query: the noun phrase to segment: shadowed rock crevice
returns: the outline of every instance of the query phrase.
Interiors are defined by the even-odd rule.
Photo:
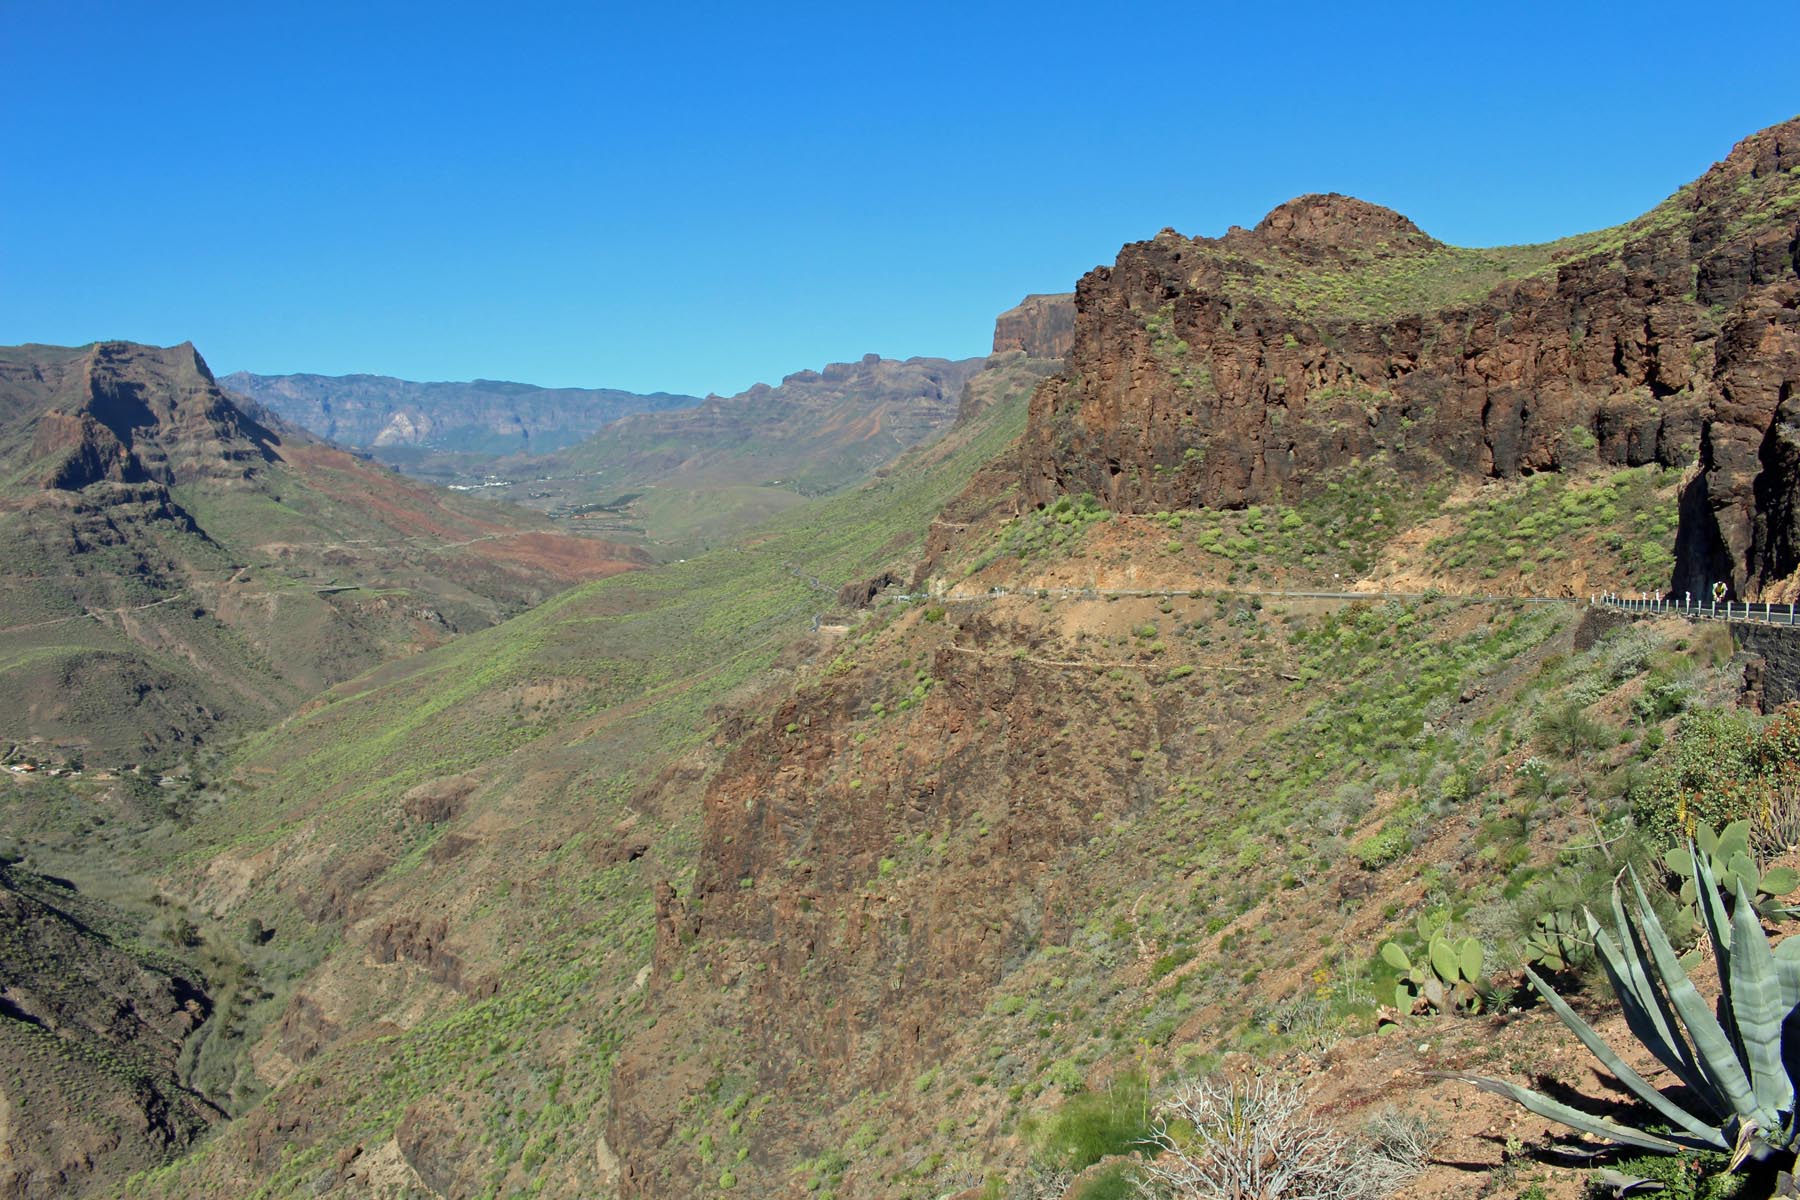
[[[1683,486],[1679,502],[1679,520],[1674,554],[1676,562],[1670,586],[1671,595],[1703,600],[1710,597],[1713,584],[1718,581],[1730,581],[1733,576],[1732,557],[1718,533],[1717,515],[1708,493],[1709,473],[1703,469]]]

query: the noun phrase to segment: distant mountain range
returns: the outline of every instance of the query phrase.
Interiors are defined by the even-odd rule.
[[[0,739],[40,738],[98,761],[133,761],[204,739],[215,726],[269,719],[320,689],[381,661],[496,622],[574,582],[645,563],[638,551],[557,532],[537,514],[429,489],[323,442],[273,414],[233,402],[190,344],[165,349],[115,342],[73,348],[27,345],[0,351],[0,690],[30,702],[0,705]]]
[[[506,499],[623,541],[649,543],[664,557],[689,553],[800,503],[863,482],[900,454],[943,433],[970,401],[964,389],[990,363],[1017,361],[1009,379],[1021,371],[1047,376],[1067,349],[1075,312],[1071,294],[1032,295],[997,319],[991,358],[884,358],[875,354],[785,376],[778,384],[759,383],[733,396],[640,395],[604,389],[549,389],[504,382],[422,383],[374,375],[227,375],[219,383],[320,436],[371,455],[420,480]]]
[[[613,389],[550,388],[505,381],[419,382],[378,375],[329,376],[313,374],[260,375],[241,371],[220,378],[222,387],[250,398],[317,435],[401,465],[414,460],[418,451],[503,455],[550,452],[582,440],[606,424],[629,414],[690,407],[701,403],[698,397],[660,392],[644,395]]]

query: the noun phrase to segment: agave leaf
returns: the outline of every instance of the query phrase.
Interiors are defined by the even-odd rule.
[[[1782,897],[1800,887],[1800,873],[1790,867],[1782,866],[1773,868],[1762,875],[1759,886],[1759,890],[1771,896]]]
[[[1800,1078],[1800,1008],[1790,1009],[1782,1024],[1781,1057],[1784,1069],[1790,1082]],[[1788,1111],[1787,1119],[1776,1134],[1770,1138],[1771,1142],[1791,1150],[1800,1136],[1800,1105]]]
[[[1728,977],[1732,929],[1730,920],[1725,908],[1720,882],[1714,875],[1710,862],[1698,858],[1693,878],[1688,882],[1696,888],[1699,902],[1697,906],[1700,921],[1712,944],[1721,980]]]
[[[1773,958],[1779,980],[1782,986],[1782,1003],[1790,1011],[1800,1006],[1800,937],[1790,936],[1774,947]]]
[[[1739,1028],[1732,1014],[1732,992],[1728,982],[1732,977],[1733,924],[1726,913],[1719,880],[1715,880],[1709,861],[1698,859],[1693,883],[1702,894],[1699,907],[1706,932],[1712,946],[1718,979],[1722,982],[1718,1010],[1721,1027],[1728,1032],[1738,1061],[1748,1062]],[[1693,966],[1683,960],[1683,971],[1693,970]]]
[[[1483,952],[1479,941],[1472,937],[1464,938],[1458,947],[1458,967],[1462,978],[1471,983],[1479,978],[1483,961]]]
[[[1792,1103],[1795,1092],[1781,1061],[1782,1025],[1788,1011],[1781,999],[1782,988],[1760,920],[1749,900],[1749,889],[1740,881],[1737,894],[1738,904],[1733,919],[1732,965],[1728,989],[1731,996],[1731,1010],[1747,1063],[1763,1129],[1779,1126],[1780,1113]]]
[[[1608,1168],[1600,1168],[1594,1172],[1595,1181],[1601,1186],[1610,1190],[1615,1198],[1621,1198],[1665,1190],[1666,1184],[1651,1177],[1641,1177],[1633,1176]]]
[[[1410,959],[1402,947],[1391,941],[1383,945],[1380,952],[1381,958],[1389,965],[1399,971],[1410,973],[1412,966]]]
[[[1695,1116],[1676,1104],[1646,1080],[1630,1066],[1546,983],[1534,972],[1525,968],[1527,979],[1560,1019],[1613,1075],[1633,1093],[1667,1119],[1696,1137],[1706,1139],[1718,1149],[1726,1149],[1725,1138],[1713,1124]]]
[[[1634,871],[1630,875],[1642,919],[1640,926],[1653,957],[1658,976],[1693,1042],[1701,1070],[1713,1081],[1735,1114],[1746,1117],[1757,1111],[1756,1100],[1732,1039],[1698,993],[1678,961]]]
[[[1436,1077],[1459,1080],[1494,1094],[1508,1097],[1534,1113],[1583,1132],[1639,1148],[1673,1155],[1684,1149],[1716,1149],[1712,1141],[1703,1142],[1681,1135],[1666,1138],[1587,1114],[1530,1089],[1499,1080],[1453,1072],[1430,1072]]]
[[[1698,1096],[1705,1107],[1721,1120],[1731,1112],[1725,1098],[1704,1075],[1662,991],[1651,980],[1645,968],[1649,956],[1627,917],[1616,886],[1610,899],[1620,942],[1615,943],[1589,912],[1586,917],[1602,963],[1633,1035]],[[1627,955],[1620,946],[1630,947],[1631,953]]]
[[[1739,1129],[1733,1153],[1726,1169],[1727,1174],[1734,1173],[1758,1148],[1761,1140],[1757,1136],[1761,1128],[1755,1120],[1745,1121]]]

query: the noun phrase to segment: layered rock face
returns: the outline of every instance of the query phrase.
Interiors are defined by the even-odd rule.
[[[37,391],[54,405],[37,420],[28,455],[43,488],[73,492],[99,482],[172,484],[176,479],[246,479],[258,466],[275,460],[276,436],[228,401],[191,343],[164,349],[123,343],[100,343],[77,350],[25,347],[38,353],[0,363],[0,384]]]
[[[1219,239],[1188,239],[1168,230],[1080,280],[1073,338],[1063,373],[1036,393],[1022,450],[1023,490],[1035,504],[1089,491],[1120,512],[1299,499],[1345,467],[1381,462],[1409,481],[1444,475],[1494,479],[1590,465],[1658,464],[1695,471],[1685,494],[1673,589],[1702,591],[1712,579],[1728,579],[1739,596],[1789,598],[1800,561],[1800,411],[1800,119],[1746,138],[1728,158],[1644,217],[1620,227],[1541,246],[1470,250],[1443,245],[1394,212],[1340,195],[1305,196],[1276,208],[1253,230],[1234,229]]]
[[[1012,351],[1021,351],[1031,358],[1060,359],[1068,353],[1073,337],[1076,312],[1073,293],[1029,295],[1017,306],[997,317],[992,352],[997,355]]]

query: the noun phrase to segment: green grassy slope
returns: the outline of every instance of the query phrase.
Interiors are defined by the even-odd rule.
[[[196,1156],[133,1185],[134,1195],[289,1194],[316,1177],[348,1145],[412,1147],[420,1128],[449,1128],[486,1167],[466,1184],[474,1193],[518,1189],[539,1176],[567,1195],[592,1176],[614,1046],[642,1016],[637,974],[648,962],[655,907],[649,880],[690,872],[699,815],[697,787],[716,751],[706,741],[719,706],[806,647],[812,617],[835,603],[813,580],[839,583],[914,559],[932,516],[981,464],[998,455],[1023,427],[1024,379],[1007,399],[873,485],[781,516],[741,547],[577,588],[510,622],[342,685],[232,756],[190,824],[194,837],[179,867],[208,937],[226,937],[252,913],[279,932],[251,958],[272,995],[245,1014],[256,1058],[281,1086]],[[462,771],[470,778],[465,810],[440,821],[408,814],[408,791]],[[429,952],[411,944],[393,965],[368,966],[369,940],[440,917],[446,922]],[[307,1004],[324,1013],[338,1037],[314,1058],[292,1053],[281,1027]],[[272,1122],[288,1129],[289,1152],[265,1162],[252,1151]],[[613,848],[621,839],[642,841],[635,863]]]

